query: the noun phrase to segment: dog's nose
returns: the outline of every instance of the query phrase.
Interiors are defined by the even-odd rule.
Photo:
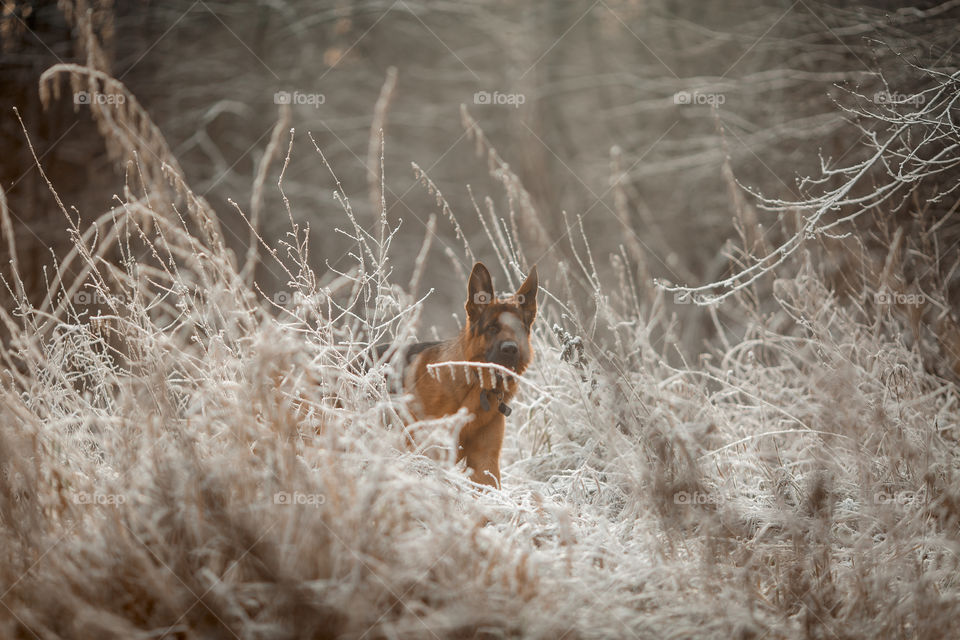
[[[516,342],[512,341],[505,341],[501,343],[500,348],[501,352],[508,355],[516,355],[518,351],[518,346]]]

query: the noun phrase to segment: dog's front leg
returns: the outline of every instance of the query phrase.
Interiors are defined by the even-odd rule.
[[[505,429],[505,421],[503,415],[497,413],[485,424],[479,428],[471,430],[465,437],[462,436],[459,444],[460,448],[458,459],[466,458],[467,465],[472,471],[471,480],[476,483],[500,488],[500,471],[499,462]]]

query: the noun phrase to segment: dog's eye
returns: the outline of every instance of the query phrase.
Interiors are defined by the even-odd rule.
[[[489,335],[493,335],[499,332],[499,328],[495,325],[491,325],[486,328],[485,333]]]

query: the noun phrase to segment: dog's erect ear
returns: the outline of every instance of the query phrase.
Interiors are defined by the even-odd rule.
[[[477,262],[473,267],[468,284],[468,296],[465,307],[469,318],[473,319],[479,316],[487,305],[494,301],[494,293],[492,279],[487,269],[481,262]]]
[[[536,316],[537,308],[538,276],[535,264],[531,269],[527,277],[516,293],[516,297],[522,310],[523,320],[527,327],[531,326]]]

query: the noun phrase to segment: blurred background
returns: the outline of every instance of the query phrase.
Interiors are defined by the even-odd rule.
[[[106,71],[125,84],[157,124],[195,192],[205,197],[223,219],[226,241],[242,256],[250,233],[228,198],[249,214],[255,172],[285,102],[297,135],[283,183],[295,220],[311,227],[311,260],[321,275],[350,267],[353,241],[334,230],[350,226],[333,195],[337,185],[307,136],[310,132],[338,178],[362,227],[374,229],[380,216],[378,127],[384,128],[385,213],[391,224],[404,221],[392,248],[395,273],[406,283],[433,213],[439,218],[421,289],[437,288],[426,307],[439,324],[451,326],[462,305],[463,283],[451,261],[468,270],[456,232],[411,167],[415,162],[442,193],[479,259],[492,260],[472,199],[486,212],[486,197],[507,225],[516,224],[529,262],[538,262],[548,283],[559,265],[574,260],[572,244],[582,250],[581,222],[600,273],[608,271],[607,254],[622,253],[640,282],[709,283],[729,273],[734,250],[762,236],[774,244],[797,227],[792,216],[760,210],[745,186],[767,197],[794,200],[804,196],[797,177],[819,174],[820,166],[848,165],[867,152],[856,117],[843,110],[865,96],[880,103],[915,94],[930,79],[913,67],[950,70],[958,67],[959,2],[831,2],[772,0],[693,2],[683,0],[367,1],[312,2],[288,0],[73,2],[4,0],[0,28],[0,175],[13,219],[20,262],[30,296],[43,297],[53,258],[70,246],[66,222],[31,156],[24,128],[48,177],[82,227],[113,206],[124,189],[125,171],[111,156],[87,108],[66,93],[43,108],[37,88],[41,73],[56,62],[86,62],[73,12],[89,11]],[[289,139],[285,133],[266,181],[261,232],[273,247],[291,227],[276,185]],[[521,180],[524,192],[508,194],[488,156],[467,134],[462,108],[485,132],[485,141]],[[283,290],[286,277],[263,260],[256,275],[264,292]],[[712,332],[705,319],[685,326],[686,339],[698,343]],[[1,243],[0,260],[8,262],[7,243]],[[678,313],[702,313],[677,303]]]

